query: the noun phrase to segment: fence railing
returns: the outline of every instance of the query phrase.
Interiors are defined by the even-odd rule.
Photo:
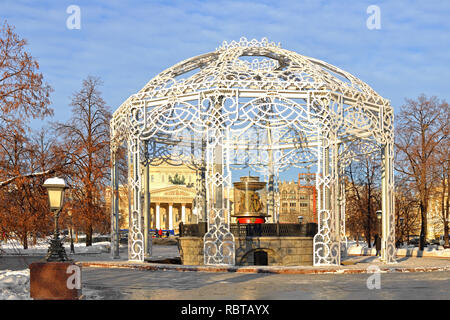
[[[317,232],[317,223],[307,223],[303,224],[293,223],[292,224],[286,223],[274,223],[252,224],[241,224],[237,223],[235,224],[230,224],[230,232],[236,237],[251,237],[262,236],[275,237],[304,236],[313,237]],[[207,226],[206,221],[202,223],[194,224],[186,224],[180,223],[180,237],[186,237],[190,236],[195,237],[203,237],[207,230]]]

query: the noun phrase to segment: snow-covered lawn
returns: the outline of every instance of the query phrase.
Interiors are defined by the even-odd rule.
[[[444,249],[443,246],[433,245],[428,245],[430,246],[425,247],[423,251],[419,251],[419,247],[410,247],[412,246],[399,248],[397,250],[397,255],[400,256],[414,256],[433,257],[437,257],[450,258],[450,249]]]
[[[428,257],[435,257],[450,258],[450,249],[444,249],[443,246],[435,245],[429,245],[425,247],[424,251],[419,251],[419,248],[412,245],[405,245],[398,248],[396,252],[398,256],[410,256],[415,257],[419,256]],[[376,248],[368,248],[367,243],[361,241],[357,247],[356,242],[353,241],[348,241],[348,249],[347,253],[357,255],[363,254],[364,255],[376,255]]]
[[[6,242],[0,242],[0,254],[15,255],[45,255],[47,252],[49,247],[49,243],[42,239],[40,239],[35,246],[30,245],[27,249],[23,249],[23,247],[19,242],[14,240],[10,240]],[[110,242],[97,242],[92,244],[92,246],[86,247],[85,243],[74,243],[74,249],[76,254],[93,253],[101,253],[110,251]],[[65,242],[64,246],[68,255],[70,252],[70,243]]]

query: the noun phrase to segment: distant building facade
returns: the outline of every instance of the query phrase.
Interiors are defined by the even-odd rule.
[[[297,183],[293,181],[287,182],[284,181],[278,184],[279,193],[278,191],[279,205],[279,219],[280,223],[298,223],[298,217],[302,215],[304,223],[310,223],[314,222],[317,223],[316,204],[317,198],[315,184],[313,179],[313,175],[304,175],[300,174]]]
[[[161,229],[173,233],[178,233],[179,226],[180,222],[187,223],[197,223],[197,218],[193,209],[193,199],[197,195],[194,187],[196,179],[196,172],[185,165],[175,166],[164,162],[156,166],[150,166],[149,174],[150,184],[150,230],[157,230]],[[119,223],[120,229],[129,229],[129,224],[128,189],[126,185],[119,185]],[[175,175],[184,180],[184,184],[175,184],[170,181],[174,180]],[[107,192],[106,201],[108,205],[110,201],[110,193]]]
[[[444,235],[444,223],[443,214],[443,210],[445,215],[449,210],[448,206],[449,202],[448,198],[449,196],[448,186],[448,182],[449,181],[445,180],[445,190],[443,185],[443,181],[441,180],[436,187],[432,190],[431,195],[429,200],[427,216],[427,231],[428,239],[432,240],[437,239],[442,235]]]

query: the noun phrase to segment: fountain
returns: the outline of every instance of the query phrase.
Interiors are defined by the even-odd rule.
[[[233,183],[234,189],[235,208],[233,217],[237,218],[238,223],[264,223],[267,216],[263,211],[264,207],[259,194],[258,190],[264,189],[266,182],[259,181],[259,177],[251,176],[245,176],[240,178],[240,181]]]

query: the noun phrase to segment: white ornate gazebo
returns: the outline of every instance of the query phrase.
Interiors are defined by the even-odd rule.
[[[343,171],[355,155],[366,154],[380,160],[382,165],[382,259],[388,263],[395,262],[393,182],[393,111],[388,100],[382,97],[366,84],[352,75],[328,63],[287,50],[266,39],[260,41],[241,38],[239,42],[224,43],[214,51],[185,60],[167,69],[148,82],[142,90],[128,98],[114,113],[111,123],[112,185],[113,190],[112,213],[112,257],[118,257],[118,183],[115,157],[119,146],[126,141],[128,153],[130,213],[128,259],[134,261],[144,261],[144,257],[151,254],[151,238],[147,237],[148,207],[150,202],[148,166],[158,161],[187,164],[200,172],[196,205],[207,222],[208,230],[204,238],[204,263],[211,265],[235,265],[234,235],[230,232],[230,194],[235,170],[248,168],[265,176],[269,180],[267,213],[276,216],[277,204],[273,196],[280,173],[294,168],[316,172],[318,232],[314,238],[314,265],[339,265],[342,251],[346,248],[345,225],[345,204]]]

